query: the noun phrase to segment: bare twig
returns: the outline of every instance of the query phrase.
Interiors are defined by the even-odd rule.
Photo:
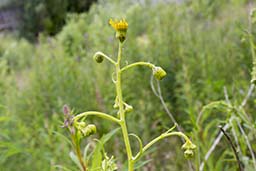
[[[234,138],[235,140],[236,145],[238,149],[238,153],[239,151],[241,154],[241,149],[239,144],[238,137],[234,128],[234,125],[232,121],[234,119],[230,119],[229,122],[231,126],[231,130]]]
[[[231,146],[236,158],[236,160],[238,164],[239,169],[240,171],[244,171],[244,169],[242,163],[239,158],[239,156],[233,143],[231,139],[224,129],[223,130],[222,126],[219,126],[220,129],[222,133],[223,133],[227,140],[230,145]]]
[[[229,99],[229,96],[228,95],[226,86],[224,86],[224,91],[223,89],[224,93],[225,99],[228,104],[231,105],[231,103]]]
[[[239,107],[241,108],[245,106],[248,100],[252,94],[255,87],[255,85],[253,84],[251,84],[247,94],[245,98],[243,100],[240,106]]]
[[[168,108],[163,98],[160,85],[158,79],[157,82],[157,91],[153,82],[154,80],[153,74],[151,77],[151,81],[150,82],[151,88],[155,96],[156,96],[160,99],[162,106],[163,104],[164,109],[170,118],[173,123],[177,125],[177,127],[178,131],[182,132],[182,128],[181,127],[176,120],[173,115]],[[183,143],[185,142],[182,138]]]

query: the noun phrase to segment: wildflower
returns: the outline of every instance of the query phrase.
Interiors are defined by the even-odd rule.
[[[115,30],[116,32],[116,38],[117,38],[121,41],[119,42],[123,42],[126,38],[126,33],[128,28],[128,24],[125,19],[119,20],[120,21],[116,20],[115,21],[111,19],[110,18],[109,23]]]
[[[128,23],[124,20],[126,19],[123,19],[119,21],[115,20],[117,21],[113,21],[111,18],[109,21],[109,24],[117,31],[127,31],[128,25]]]

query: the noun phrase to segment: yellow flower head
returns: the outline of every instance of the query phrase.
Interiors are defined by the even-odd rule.
[[[121,21],[115,20],[114,22],[111,18],[109,21],[109,24],[117,31],[126,31],[128,27],[128,23],[124,20],[126,19],[119,20]]]

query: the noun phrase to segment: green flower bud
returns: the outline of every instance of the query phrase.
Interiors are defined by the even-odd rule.
[[[118,108],[118,104],[116,102],[113,106],[114,109],[117,109]]]
[[[133,107],[130,105],[125,103],[125,110],[126,112],[130,112],[133,111]]]
[[[86,123],[84,122],[78,122],[78,126],[81,128],[82,128],[86,127]]]
[[[97,129],[96,131],[96,126],[94,124],[90,124],[88,125],[82,129],[81,130],[81,131],[84,137],[85,136],[86,137],[96,133]]]
[[[114,102],[113,108],[116,109],[119,107],[118,102],[118,97],[115,98],[115,104]]]
[[[99,53],[96,53],[93,57],[96,62],[98,63],[102,63],[104,59],[104,56]]]
[[[107,171],[114,171],[118,169],[116,163],[115,165],[115,160],[113,156],[110,158],[105,154],[105,158],[102,162],[102,167],[101,165],[102,170]]]
[[[184,153],[185,158],[188,158],[186,159],[191,158],[194,156],[194,152],[191,150],[186,150]]]
[[[152,71],[153,69],[153,75],[154,75],[156,79],[161,80],[166,76],[166,72],[160,67],[154,66],[156,67],[153,67]]]
[[[193,157],[194,153],[194,152],[192,151],[196,149],[196,145],[195,145],[189,140],[188,139],[185,143],[184,145],[183,143],[182,149],[186,150],[184,152],[184,154],[185,158],[189,158]]]
[[[195,145],[190,141],[186,141],[184,145],[183,143],[182,149],[187,150],[189,149],[192,150],[196,149],[196,145]]]

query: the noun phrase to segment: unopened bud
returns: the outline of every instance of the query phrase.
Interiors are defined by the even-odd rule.
[[[93,55],[94,60],[98,63],[102,63],[104,59],[104,56],[103,55],[99,53],[95,53],[94,57]]]
[[[130,112],[133,111],[133,107],[130,105],[129,104],[125,104],[125,110],[126,112]]]
[[[184,145],[183,143],[182,149],[186,150],[189,149],[193,150],[196,149],[196,145],[195,145],[190,141],[186,141]]]
[[[186,159],[191,158],[195,155],[194,154],[193,150],[186,150],[184,153],[185,158],[188,158]]]
[[[153,67],[152,71],[153,69],[153,74],[156,79],[161,80],[166,76],[166,72],[160,67],[156,67],[158,66],[154,67]]]
[[[113,108],[116,109],[119,107],[118,102],[118,97],[115,98],[115,104],[114,102]]]
[[[70,110],[68,106],[68,105],[65,104],[63,107],[63,111],[64,115],[68,116],[66,115],[70,114]]]
[[[84,137],[85,136],[86,137],[96,133],[97,129],[96,131],[96,126],[94,124],[90,124],[85,127],[86,128],[81,129],[81,131]]]
[[[195,148],[196,150],[196,145],[195,145],[189,140],[188,139],[185,143],[184,145],[183,143],[182,149],[186,150],[184,152],[184,154],[185,158],[189,158],[193,157],[194,153]]]

